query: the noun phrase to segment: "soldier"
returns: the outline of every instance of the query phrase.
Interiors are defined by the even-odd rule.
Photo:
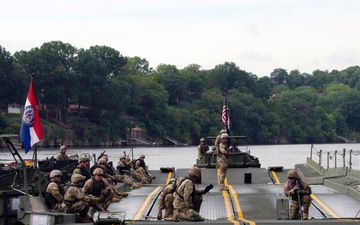
[[[201,138],[200,140],[200,144],[198,146],[198,160],[201,160],[205,154],[209,149],[209,147],[206,143],[204,138]]]
[[[288,176],[288,180],[284,185],[284,192],[285,196],[290,197],[291,197],[290,216],[290,220],[295,220],[299,219],[308,220],[309,207],[310,207],[311,202],[311,198],[310,196],[312,192],[310,186],[303,180],[301,178],[298,174],[296,170],[289,170],[287,176]],[[303,210],[300,209],[303,208]]]
[[[128,184],[128,185],[134,189],[140,188],[142,185],[141,183],[137,183],[131,180],[131,179],[128,175],[124,174],[125,175],[119,175],[115,174],[113,175],[107,174],[106,164],[107,164],[106,160],[104,158],[100,158],[98,161],[98,165],[104,172],[104,179],[110,184],[114,186],[114,190],[115,190],[115,186],[114,182],[120,182]],[[127,195],[125,196],[121,194],[118,194],[122,196],[122,197],[126,197]]]
[[[240,151],[237,147],[235,142],[232,142],[231,145],[231,147],[229,151],[232,152],[240,152]]]
[[[221,190],[228,190],[228,188],[229,187],[225,186],[225,182],[227,169],[227,159],[229,154],[227,146],[227,141],[228,137],[227,133],[224,133],[221,135],[220,142],[217,153],[217,167],[220,171],[220,175],[219,180],[221,186]]]
[[[199,167],[194,166],[189,169],[188,173],[188,177],[182,178],[184,179],[179,178],[177,182],[176,181],[177,186],[176,190],[173,195],[174,195],[174,199],[173,204],[174,208],[173,215],[173,220],[176,221],[182,220],[195,221],[204,221],[204,218],[199,215],[201,205],[202,201],[202,195],[207,193],[213,188],[212,184],[208,185],[204,190],[196,190],[195,185],[195,181],[199,179],[201,175],[201,171]]]
[[[157,178],[153,176],[149,173],[148,169],[144,160],[145,159],[145,155],[141,154],[139,158],[134,162],[134,167],[135,171],[139,173],[143,179],[144,177],[148,183],[151,183],[153,179]]]
[[[91,178],[91,176],[88,170],[88,166],[89,160],[85,155],[81,155],[78,159],[78,163],[76,167],[72,170],[72,175],[76,174],[80,174],[84,176],[85,176],[85,180],[87,180]]]
[[[214,145],[215,145],[215,153],[217,154],[218,149],[220,142],[221,136],[223,133],[227,133],[228,132],[224,129],[222,129],[217,137],[216,137]]]
[[[66,153],[67,149],[67,146],[66,145],[62,145],[60,148],[60,152],[57,154],[56,159],[57,160],[68,160],[69,157],[68,157]]]
[[[121,156],[117,165],[117,169],[118,169],[120,175],[121,175],[127,174],[131,176],[136,180],[141,182],[139,183],[149,183],[146,178],[142,176],[131,167],[131,160],[130,158],[125,156]]]
[[[66,212],[67,208],[66,204],[64,203],[64,199],[65,191],[63,187],[60,184],[62,177],[62,172],[58,170],[52,170],[50,174],[50,180],[45,186],[45,202],[49,209],[54,210],[61,212]]]
[[[103,180],[104,175],[104,171],[100,168],[96,168],[93,173],[93,177],[85,182],[85,184],[83,188],[84,193],[86,194],[90,194],[94,196],[99,197],[100,199],[99,203],[101,208],[106,209],[107,209],[111,202],[117,202],[121,200],[121,197],[117,197],[109,183],[104,179]]]
[[[176,180],[173,178],[170,183],[166,186],[164,188],[160,194],[158,198],[158,210],[157,219],[160,220],[162,219],[162,211],[165,209],[164,219],[172,218],[173,216],[173,209],[174,211],[173,202],[173,194],[176,190]]]
[[[98,211],[102,212],[106,212],[106,210],[102,208],[101,208],[95,203],[99,201],[99,198],[94,197],[96,196],[85,195],[81,189],[84,185],[85,180],[85,177],[79,174],[74,174],[71,178],[71,184],[69,188],[67,190],[64,197],[64,201],[65,203],[68,207],[67,213],[79,213],[79,217],[76,220],[76,222],[81,223],[88,223],[93,222],[93,219],[88,213],[90,205],[95,207]]]

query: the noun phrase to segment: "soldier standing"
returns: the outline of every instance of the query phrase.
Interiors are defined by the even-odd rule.
[[[216,151],[215,153],[217,153],[221,138],[221,136],[223,133],[227,133],[228,132],[224,129],[222,129],[217,137],[216,137],[214,145],[215,145]]]
[[[62,177],[62,172],[58,170],[52,170],[50,174],[50,180],[45,186],[45,202],[49,209],[54,210],[61,212],[66,212],[67,208],[67,207],[64,202],[65,189],[60,185],[60,184]]]
[[[217,153],[217,167],[220,171],[220,175],[219,179],[221,188],[221,190],[228,190],[228,188],[225,184],[226,175],[227,171],[227,161],[229,153],[228,150],[227,145],[227,141],[228,137],[227,133],[224,133],[221,135],[220,142]]]
[[[290,216],[290,220],[295,220],[299,219],[308,220],[309,207],[310,207],[311,202],[311,198],[310,196],[312,192],[310,186],[303,180],[298,175],[297,171],[295,170],[289,170],[287,176],[288,176],[288,180],[284,185],[284,192],[285,196],[290,197],[291,197]],[[303,208],[302,212],[301,208]]]
[[[201,138],[200,140],[200,144],[198,146],[198,160],[201,160],[205,154],[209,149],[209,147],[206,143],[204,138]]]
[[[67,146],[66,145],[62,145],[60,148],[60,152],[57,154],[56,159],[56,160],[60,161],[58,160],[68,160],[69,157],[68,157],[66,153],[67,149]]]
[[[207,193],[213,188],[212,184],[208,185],[204,190],[196,190],[195,185],[195,181],[201,177],[201,172],[200,168],[194,166],[189,169],[188,173],[188,177],[182,178],[184,179],[179,178],[177,182],[176,181],[177,186],[176,190],[173,195],[174,195],[174,199],[173,204],[174,207],[173,218],[174,221],[184,220],[193,221],[204,221],[204,217],[201,217],[199,213],[202,201],[202,195]]]
[[[85,177],[79,174],[74,174],[71,178],[71,184],[69,188],[67,190],[64,197],[64,201],[68,208],[67,212],[70,213],[78,213],[81,215],[77,218],[76,222],[81,223],[88,223],[93,222],[93,219],[88,213],[90,205],[95,207],[98,211],[104,212],[107,210],[97,207],[99,206],[95,203],[99,201],[99,199],[94,196],[90,196],[83,193],[84,192],[80,189],[84,186],[85,178]]]

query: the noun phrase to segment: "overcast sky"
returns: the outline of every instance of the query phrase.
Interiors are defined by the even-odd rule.
[[[124,56],[137,56],[147,59],[153,68],[162,63],[175,65],[179,70],[192,63],[198,64],[204,69],[210,69],[225,62],[233,62],[241,69],[261,77],[268,76],[275,68],[282,68],[289,71],[297,69],[302,73],[311,73],[317,69],[330,71],[334,69],[341,70],[360,64],[360,0],[189,0],[61,0],[0,0],[0,45],[11,53],[22,50],[29,50],[51,41],[61,41],[79,48],[88,48],[95,45],[105,45],[116,49]]]

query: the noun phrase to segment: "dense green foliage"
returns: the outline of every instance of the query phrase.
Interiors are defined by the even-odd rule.
[[[31,74],[35,74],[34,87],[36,97],[43,120],[53,118],[72,126],[73,133],[80,144],[88,143],[95,144],[115,141],[128,135],[130,127],[140,127],[146,139],[161,141],[165,134],[185,143],[197,144],[200,137],[214,136],[222,129],[221,114],[224,98],[224,89],[228,90],[227,100],[230,107],[231,135],[246,135],[250,144],[293,143],[335,143],[337,135],[353,138],[359,138],[360,124],[360,66],[353,66],[341,71],[323,71],[317,70],[310,74],[301,73],[297,69],[289,72],[280,68],[275,68],[269,77],[258,77],[241,69],[232,62],[226,62],[208,70],[202,70],[200,65],[192,64],[180,70],[173,65],[160,64],[156,69],[150,68],[148,61],[139,57],[124,57],[115,49],[105,46],[93,46],[88,49],[77,48],[69,44],[53,41],[28,51],[20,51],[12,55],[0,46],[0,105],[4,111],[8,104],[23,104],[26,98]],[[18,133],[17,129],[2,116],[0,120],[0,133]]]

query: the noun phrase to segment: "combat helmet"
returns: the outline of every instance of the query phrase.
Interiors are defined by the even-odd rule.
[[[88,162],[89,160],[85,155],[81,155],[78,159],[78,163],[83,162]]]
[[[225,133],[226,133],[228,132],[224,129],[223,128],[220,132],[220,134]]]
[[[188,172],[188,175],[192,177],[197,177],[197,178],[201,177],[201,171],[199,167],[195,166],[194,166],[190,168]]]
[[[126,156],[124,155],[119,158],[121,159],[126,159]]]
[[[226,133],[222,133],[221,135],[221,139],[225,139],[228,138],[228,134]]]
[[[63,149],[67,149],[67,146],[66,145],[62,145],[61,147],[60,145],[60,151],[65,150]]]
[[[104,172],[102,168],[97,168],[93,171],[93,175],[104,175]]]
[[[201,142],[205,142],[205,138],[201,138],[200,141]]]
[[[73,183],[77,183],[77,182],[85,179],[85,177],[80,174],[75,174],[71,176],[71,182]]]
[[[298,175],[296,170],[289,170],[287,174],[287,176],[288,178],[293,177],[297,177]]]
[[[99,164],[97,165],[104,163],[106,164],[107,162],[105,158],[100,158],[97,163]]]
[[[62,176],[62,172],[59,170],[53,170],[50,172],[50,176],[49,174],[50,178],[52,178],[58,176]]]

